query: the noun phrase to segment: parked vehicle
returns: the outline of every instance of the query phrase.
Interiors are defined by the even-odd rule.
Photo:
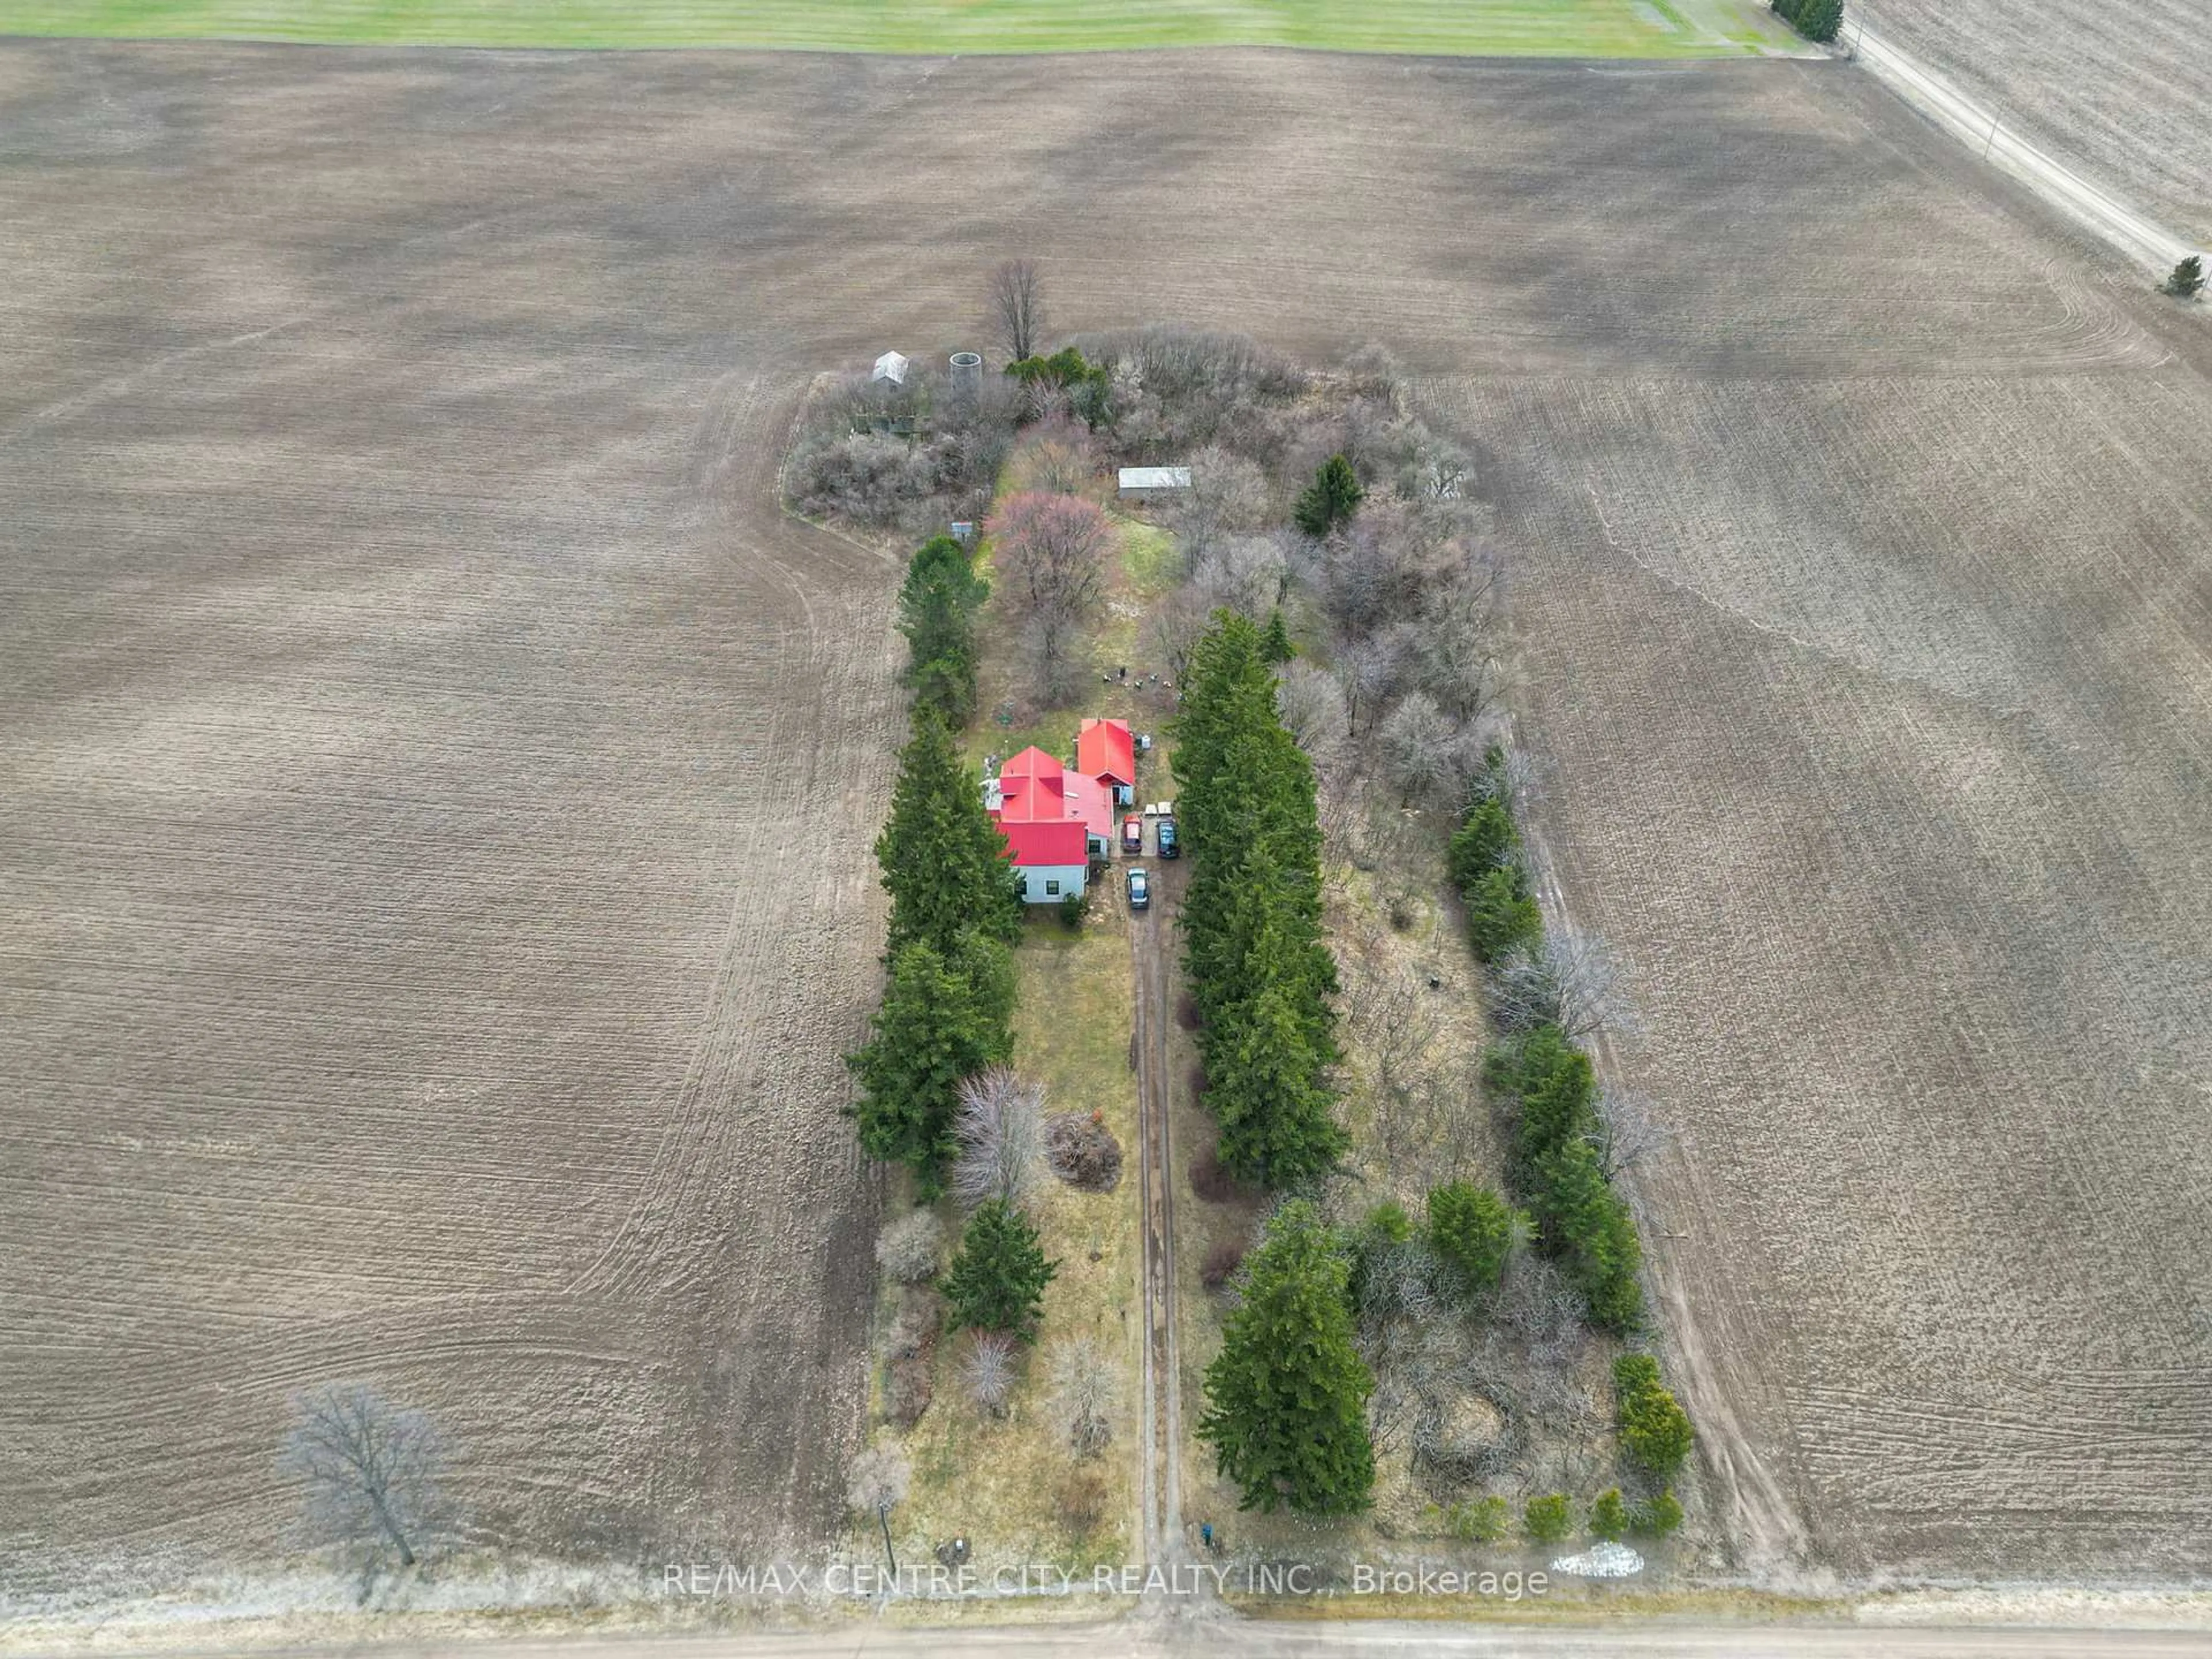
[[[1179,838],[1176,826],[1173,818],[1163,817],[1158,821],[1156,833],[1158,854],[1163,860],[1179,858]]]
[[[1127,873],[1128,903],[1132,912],[1147,908],[1149,904],[1149,881],[1147,871],[1141,867],[1133,867]]]
[[[1139,854],[1143,850],[1143,820],[1140,814],[1130,814],[1124,818],[1121,836],[1122,847],[1125,853],[1131,855]]]

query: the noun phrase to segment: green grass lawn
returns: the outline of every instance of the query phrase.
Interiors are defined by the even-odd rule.
[[[1729,55],[1753,50],[1762,33],[1747,0],[0,0],[0,33],[130,37],[211,37],[289,41],[531,47],[741,47],[974,54],[1243,44],[1413,53],[1660,58]]]

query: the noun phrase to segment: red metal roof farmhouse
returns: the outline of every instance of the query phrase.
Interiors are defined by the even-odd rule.
[[[1033,746],[1008,759],[999,775],[1000,800],[995,814],[1018,865],[1079,865],[1085,862],[1094,839],[1102,854],[1111,828],[1111,808],[1103,785],[1079,773],[1070,774],[1057,758]]]

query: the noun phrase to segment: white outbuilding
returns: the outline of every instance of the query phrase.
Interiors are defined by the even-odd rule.
[[[872,382],[902,386],[907,376],[909,366],[909,358],[894,350],[886,352],[876,360],[872,376]]]
[[[1152,467],[1124,467],[1118,471],[1118,493],[1121,497],[1148,500],[1161,493],[1189,489],[1192,479],[1191,469],[1186,466],[1155,466]]]

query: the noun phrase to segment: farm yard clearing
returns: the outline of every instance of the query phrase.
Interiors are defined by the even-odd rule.
[[[1794,36],[1755,0],[1495,0],[1473,6],[1446,0],[1382,0],[1354,9],[1292,0],[1109,0],[1075,8],[1043,0],[898,0],[890,6],[842,0],[568,0],[557,6],[517,6],[501,0],[438,0],[428,5],[381,0],[0,0],[0,34],[186,38],[462,46],[605,48],[710,47],[963,54],[1121,50],[1173,46],[1268,46],[1346,51],[1482,56],[1711,58],[1795,51]]]
[[[2204,1228],[2203,850],[2208,367],[2202,341],[1842,64],[1692,64],[1650,75],[1236,52],[1054,64],[18,44],[0,48],[12,257],[0,450],[0,867],[11,924],[0,942],[0,1293],[16,1315],[0,1365],[6,1506],[0,1567],[24,1595],[278,1558],[295,1504],[272,1471],[290,1389],[373,1370],[448,1425],[482,1543],[630,1564],[696,1540],[831,1536],[862,1407],[873,1194],[836,1105],[875,980],[881,905],[869,856],[896,723],[890,561],[777,514],[771,473],[797,397],[820,368],[967,346],[978,276],[1027,214],[1062,317],[1091,327],[1181,316],[1327,362],[1365,337],[1387,342],[1480,452],[1516,594],[1529,740],[1553,768],[1537,813],[1568,907],[1623,947],[1645,1027],[1616,1057],[1679,1131],[1644,1195],[1668,1324],[1697,1358],[1692,1411],[1779,1494],[1775,1559],[1978,1577],[2199,1571],[2212,1436]]]

